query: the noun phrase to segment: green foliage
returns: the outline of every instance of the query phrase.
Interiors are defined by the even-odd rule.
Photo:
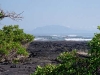
[[[89,43],[91,49],[90,49],[88,53],[90,56],[89,58],[82,58],[77,55],[76,51],[69,52],[65,52],[61,53],[59,57],[56,58],[61,62],[61,63],[57,65],[53,65],[49,64],[51,65],[47,65],[44,67],[37,67],[37,69],[34,74],[31,75],[98,75],[98,71],[100,68],[100,33],[96,33],[93,38]],[[98,26],[99,31],[100,30],[100,26]]]
[[[76,55],[76,50],[71,51],[73,52],[65,52],[61,53],[59,57],[56,58],[60,61],[62,61],[62,63],[65,63],[69,61],[71,62],[77,58]],[[70,62],[69,64],[71,64]]]
[[[37,69],[34,74],[31,75],[54,75],[53,70],[57,67],[54,65],[48,64],[50,65],[46,65],[45,67],[38,66]],[[55,75],[56,75],[56,74],[55,73]]]
[[[61,63],[57,65],[53,65],[49,64],[51,65],[47,65],[44,67],[37,67],[37,69],[34,74],[31,75],[96,75],[95,72],[95,71],[91,64],[90,59],[85,58],[81,58],[77,56],[76,51],[73,50],[72,52],[65,52],[61,53],[61,54],[58,58],[59,61],[61,61]]]
[[[4,17],[2,16],[4,16],[2,12],[0,12],[0,19],[1,21]]]
[[[28,51],[27,53],[26,49],[24,45],[28,44],[30,42],[34,39],[33,35],[27,34],[23,32],[23,29],[19,29],[18,25],[13,25],[15,26],[10,25],[8,26],[4,26],[0,31],[0,61],[5,60],[11,60],[11,61],[16,58],[17,58],[18,55],[28,56]]]
[[[100,67],[99,63],[100,65],[100,33],[95,33],[95,35],[91,41],[90,42],[91,51],[90,49],[89,54],[91,54],[91,60],[90,58],[91,65],[90,63],[91,67],[95,70],[95,73],[97,73],[99,67]],[[100,31],[100,27],[99,25],[97,29],[99,29]]]

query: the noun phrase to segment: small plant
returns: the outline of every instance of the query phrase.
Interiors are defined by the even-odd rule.
[[[76,55],[76,50],[71,51],[73,52],[64,52],[60,54],[61,55],[56,58],[63,63],[65,63],[69,61],[71,62],[72,61],[76,59],[77,58]]]
[[[54,75],[53,70],[57,67],[54,65],[48,64],[50,65],[46,65],[45,67],[38,66],[37,69],[34,74],[30,74],[33,75]],[[55,73],[55,75],[56,75],[56,74]]]

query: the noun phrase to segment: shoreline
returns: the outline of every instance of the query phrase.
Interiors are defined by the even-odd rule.
[[[56,59],[59,54],[65,51],[73,51],[71,50],[76,49],[80,51],[82,50],[83,51],[89,50],[88,44],[87,43],[89,42],[83,41],[34,41],[30,43],[27,49],[27,50],[30,54],[29,58],[27,59],[28,60],[22,63],[17,64],[1,63],[0,64],[0,75],[28,75],[32,73],[36,70],[37,65],[43,66],[47,64],[55,64],[59,63]]]

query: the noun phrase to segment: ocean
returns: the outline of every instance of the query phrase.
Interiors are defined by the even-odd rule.
[[[93,37],[91,36],[85,36],[71,35],[62,35],[64,36],[60,35],[50,35],[48,36],[35,36],[34,42],[35,41],[88,41],[92,40]]]

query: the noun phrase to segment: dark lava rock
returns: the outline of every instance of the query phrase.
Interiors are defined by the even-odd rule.
[[[29,58],[25,62],[18,64],[4,64],[0,63],[0,75],[29,75],[35,71],[37,66],[38,65],[43,66],[50,63],[53,64],[57,64],[60,62],[56,60],[57,56],[59,56],[60,53],[67,51],[71,51],[75,49],[78,50],[85,51],[90,49],[87,42],[83,42],[71,41],[52,41],[54,42],[48,41],[44,41],[46,42],[40,41],[33,41],[35,42],[31,42],[28,47],[27,50],[30,54]]]
[[[12,65],[11,64],[10,68],[16,68],[16,64]]]
[[[54,42],[46,41],[41,41],[37,42],[39,41],[33,41],[35,42],[31,42],[28,48],[28,50],[30,53],[30,57],[40,57],[38,56],[44,57],[48,57],[56,59],[54,58],[56,57],[61,53],[65,51],[71,51],[75,49],[77,50],[84,51],[89,50],[89,47],[87,42],[85,42],[77,41],[79,42],[75,41],[52,41]]]

